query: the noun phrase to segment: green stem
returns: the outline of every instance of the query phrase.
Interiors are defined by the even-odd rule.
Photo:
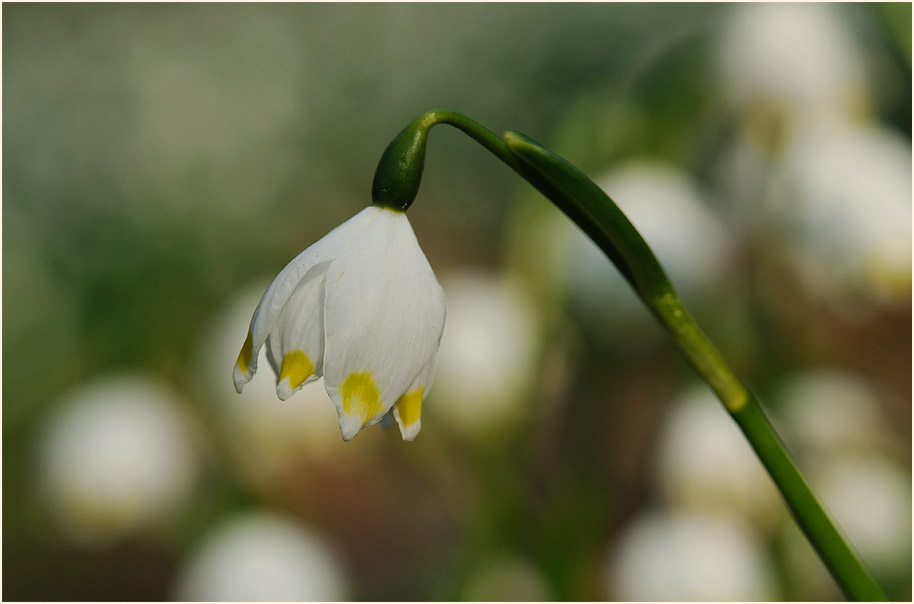
[[[744,434],[781,493],[798,524],[848,599],[860,601],[886,601],[887,597],[827,514],[798,469],[758,401],[733,373],[714,346],[683,307],[678,298],[673,297],[656,305],[649,305],[670,333],[682,354],[712,388]]]
[[[512,131],[501,137],[464,115],[454,111],[440,110],[424,113],[400,133],[384,152],[375,175],[372,192],[375,204],[406,211],[418,191],[424,163],[425,145],[429,129],[437,123],[447,123],[466,133],[528,181],[571,218],[602,249],[669,333],[683,356],[711,387],[740,428],[778,488],[797,522],[845,594],[855,600],[886,600],[886,596],[830,519],[797,468],[757,400],[734,374],[718,351],[685,309],[650,248],[614,202],[595,184],[573,165],[521,134]]]

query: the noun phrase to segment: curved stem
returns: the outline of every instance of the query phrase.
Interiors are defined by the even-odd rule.
[[[509,143],[522,135],[510,132],[503,138],[469,117],[453,110],[431,110],[422,114],[399,133],[383,152],[374,176],[372,194],[374,204],[405,211],[412,203],[418,191],[424,166],[425,148],[429,130],[436,124],[445,123],[457,128],[472,138],[520,175],[555,204],[595,241],[637,290],[647,289],[666,290],[668,282],[650,249],[613,202],[592,207],[579,204],[556,188],[544,175],[520,159]],[[619,229],[607,229],[606,224],[630,224],[626,236],[617,241]],[[580,186],[599,188],[585,177]],[[643,265],[632,270],[631,263]],[[643,262],[643,258],[648,256],[653,262]],[[640,276],[641,283],[636,283],[636,274]],[[628,252],[624,259],[620,252]]]
[[[449,124],[464,132],[514,169],[519,170],[522,164],[501,137],[470,118],[458,112],[449,110],[431,110],[422,114],[399,133],[388,146],[383,153],[376,170],[372,186],[372,198],[374,204],[401,210],[407,210],[417,194],[424,166],[425,148],[429,130],[435,125],[441,123]]]
[[[786,448],[755,397],[732,372],[716,349],[676,298],[651,307],[655,314],[670,333],[681,353],[713,389],[741,430],[780,491],[794,518],[846,596],[851,599],[861,601],[886,601],[886,596],[849,544],[833,523],[796,466]]]
[[[757,400],[731,370],[719,352],[685,309],[650,248],[618,207],[603,191],[572,164],[521,134],[510,131],[502,138],[465,115],[448,109],[425,112],[400,133],[384,152],[375,175],[372,192],[374,203],[401,210],[407,209],[417,194],[424,164],[425,144],[429,129],[437,123],[447,123],[466,133],[510,167],[547,197],[592,238],[616,266],[667,331],[686,360],[711,387],[744,434],[784,498],[795,519],[845,594],[855,600],[885,600],[886,596],[830,519],[797,468]]]

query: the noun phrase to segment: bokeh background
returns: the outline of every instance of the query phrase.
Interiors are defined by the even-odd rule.
[[[424,182],[409,218],[448,295],[449,315],[435,384],[425,405],[422,432],[413,444],[375,426],[343,444],[332,406],[318,383],[281,404],[266,366],[240,397],[232,390],[231,369],[255,305],[269,281],[295,254],[367,204],[375,164],[390,139],[420,112],[437,106],[461,110],[497,131],[517,129],[546,144],[586,171],[623,207],[657,252],[689,307],[737,371],[757,391],[805,473],[892,598],[911,599],[911,5],[271,4],[3,4],[3,598],[10,600],[335,600],[833,599],[839,596],[731,422],[595,247],[530,187],[466,137],[442,125],[431,136]]]

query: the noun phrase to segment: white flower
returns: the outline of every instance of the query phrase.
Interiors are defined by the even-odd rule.
[[[842,13],[830,5],[761,3],[734,6],[726,22],[719,52],[724,99],[745,114],[753,114],[756,122],[765,116],[786,118],[798,127],[809,120],[821,123],[842,116],[860,114],[866,105],[869,91],[862,51]]]
[[[840,529],[852,544],[866,566],[882,585],[901,585],[910,581],[912,548],[910,537],[912,528],[911,511],[911,481],[909,470],[888,456],[866,451],[832,453],[819,468],[807,474],[812,486]],[[803,586],[802,600],[837,600],[840,596],[833,582],[806,539],[793,522],[785,522],[778,542],[783,543],[784,568],[789,581]]]
[[[178,578],[175,588],[175,599],[179,601],[277,601],[281,602],[345,600],[348,587],[347,573],[332,544],[293,517],[271,511],[259,511],[243,514],[221,524],[208,533],[196,547]]]
[[[239,396],[226,376],[226,367],[233,365],[238,355],[238,335],[246,332],[251,320],[251,314],[272,279],[258,279],[253,284],[244,287],[217,313],[203,332],[194,356],[196,384],[202,394],[214,403],[215,419],[229,449],[233,466],[246,485],[260,491],[285,483],[291,473],[297,473],[312,464],[320,464],[329,459],[354,459],[371,454],[372,448],[384,439],[374,438],[355,448],[347,446],[333,428],[339,423],[334,404],[326,392],[323,379],[317,379],[303,386],[295,396],[285,402],[277,399],[275,377],[269,369],[254,376]]]
[[[405,440],[412,440],[420,429],[420,408],[432,381],[446,313],[443,293],[404,213],[371,205],[335,229],[292,260],[272,282],[255,310],[247,337],[234,368],[234,383],[238,393],[254,374],[260,349],[266,344],[267,357],[277,377],[277,395],[284,401],[306,383],[323,375],[327,392],[336,405],[343,439],[349,441],[362,427],[376,423],[391,411]]]
[[[448,346],[440,353],[434,398],[437,411],[448,420],[447,424],[463,432],[468,436],[506,427],[523,414],[523,404],[537,369],[540,341],[535,310],[526,292],[512,276],[478,271],[463,271],[445,276],[442,281],[449,303],[448,326]]]
[[[720,302],[714,293],[720,290],[729,267],[732,246],[725,228],[709,206],[706,193],[689,173],[674,164],[648,158],[630,160],[599,176],[595,181],[621,208],[652,248],[678,292],[687,303]],[[557,278],[567,285],[570,306],[587,324],[587,331],[615,348],[621,345],[630,352],[656,345],[659,332],[640,301],[619,272],[607,263],[606,256],[595,243],[563,216],[555,214],[555,219],[561,219],[560,233],[553,236],[557,243],[568,246],[560,252],[567,260]]]
[[[676,511],[666,512],[657,510],[638,516],[623,532],[607,556],[604,568],[604,578],[610,598],[625,601],[767,601],[775,598],[776,581],[773,566],[760,535],[738,517],[730,515]]]
[[[59,403],[41,438],[42,483],[51,505],[69,536],[85,544],[109,543],[168,520],[182,511],[190,499],[197,480],[198,459],[194,438],[194,428],[182,410],[184,403],[156,379],[137,374],[125,374],[96,379],[69,394]]]
[[[785,381],[771,397],[783,420],[783,430],[779,430],[807,468],[816,468],[833,461],[836,457],[847,453],[886,451],[891,450],[894,437],[892,428],[881,412],[882,402],[877,391],[861,377],[832,368],[821,368],[796,374]]]
[[[895,131],[873,124],[862,126],[849,126],[797,141],[775,166],[765,202],[777,243],[790,254],[790,262],[809,289],[838,309],[851,308],[861,302],[909,303],[911,294],[912,195],[911,144]]]
[[[864,561],[877,573],[898,574],[911,569],[911,480],[903,468],[885,456],[874,454],[856,454],[833,457],[830,464],[818,475],[811,476],[810,480],[820,494],[823,502],[834,516],[837,523],[846,533]]]
[[[777,492],[755,454],[733,421],[722,410],[712,391],[705,384],[690,387],[677,396],[670,406],[658,441],[656,473],[660,489],[668,505],[685,511],[714,512],[728,511],[742,516],[761,529],[768,528],[781,511]]]

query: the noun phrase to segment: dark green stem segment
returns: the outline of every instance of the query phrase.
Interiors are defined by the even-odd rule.
[[[501,137],[461,113],[447,110],[425,112],[403,130],[385,150],[374,177],[372,195],[374,204],[404,212],[410,206],[418,191],[424,164],[425,147],[429,129],[439,123],[449,124],[469,135],[535,187],[575,222],[605,253],[668,332],[684,357],[715,392],[746,437],[781,493],[798,524],[848,598],[863,601],[886,600],[886,596],[828,516],[797,468],[757,400],[731,370],[719,352],[687,312],[648,245],[614,202],[594,183],[573,165],[522,134],[510,131]]]

